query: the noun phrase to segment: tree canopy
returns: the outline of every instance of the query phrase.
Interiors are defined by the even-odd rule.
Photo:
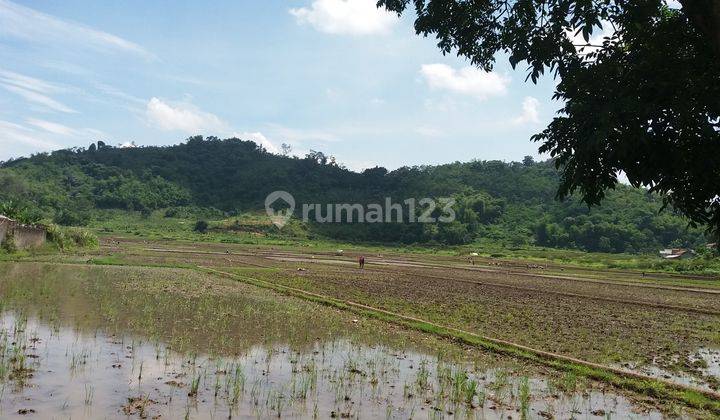
[[[672,9],[662,0],[603,0],[597,1],[541,0],[378,0],[378,6],[402,14],[411,6],[416,14],[415,29],[418,34],[435,36],[443,53],[456,52],[488,72],[500,54],[507,55],[512,66],[527,65],[527,78],[534,83],[547,72],[559,80],[554,97],[564,104],[547,128],[532,138],[541,143],[540,151],[549,153],[560,171],[558,197],[563,198],[577,190],[585,203],[595,205],[605,198],[608,190],[617,187],[619,173],[625,173],[632,186],[642,186],[660,194],[664,200],[686,215],[693,223],[705,225],[716,234],[720,234],[720,61],[720,2],[711,0],[681,0],[682,9]],[[605,35],[601,41],[592,41],[601,28]]]

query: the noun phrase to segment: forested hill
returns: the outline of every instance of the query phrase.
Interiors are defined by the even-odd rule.
[[[611,252],[653,251],[669,245],[696,245],[704,241],[701,230],[687,228],[687,222],[670,211],[659,213],[661,201],[641,191],[623,186],[611,192],[602,206],[591,210],[576,200],[559,202],[554,199],[558,179],[551,162],[534,162],[527,157],[523,162],[476,161],[435,166],[405,167],[389,172],[383,168],[368,169],[361,173],[349,171],[324,154],[314,152],[302,158],[271,154],[250,141],[194,137],[179,145],[166,147],[114,148],[100,142],[85,149],[63,150],[5,162],[0,167],[0,201],[18,203],[40,217],[64,224],[82,224],[104,209],[124,209],[144,212],[165,209],[170,216],[174,210],[212,207],[231,214],[262,209],[268,193],[277,190],[290,191],[298,203],[382,203],[386,196],[400,203],[406,198],[451,197],[456,199],[457,222],[447,224],[338,224],[314,227],[322,234],[332,237],[357,240],[414,243],[433,241],[444,243],[465,243],[475,241],[500,241],[509,245],[531,244]]]

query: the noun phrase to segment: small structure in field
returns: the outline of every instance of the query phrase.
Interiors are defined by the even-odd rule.
[[[659,252],[660,256],[664,259],[670,260],[674,260],[689,259],[695,257],[695,253],[693,250],[684,248],[674,248],[670,249],[664,249]]]
[[[38,247],[44,244],[46,240],[46,230],[40,227],[22,224],[1,214],[0,216],[0,246],[5,245],[12,241],[12,247],[19,249],[25,249]]]

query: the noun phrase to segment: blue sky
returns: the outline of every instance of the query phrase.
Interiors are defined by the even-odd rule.
[[[61,148],[87,145],[100,139],[110,144],[173,145],[192,135],[236,136],[261,143],[270,150],[278,150],[281,143],[292,144],[294,154],[302,155],[312,149],[330,154],[353,170],[379,165],[389,167],[482,159],[520,160],[525,155],[537,156],[537,146],[528,139],[546,125],[559,105],[550,99],[555,81],[546,77],[537,86],[524,82],[524,71],[513,71],[502,57],[492,74],[472,68],[466,60],[440,54],[433,39],[418,38],[412,28],[412,15],[399,18],[374,8],[374,0],[222,1],[152,1],[94,2],[69,0],[12,2],[0,0],[0,160]]]

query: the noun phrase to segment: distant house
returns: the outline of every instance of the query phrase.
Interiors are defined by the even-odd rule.
[[[692,249],[678,248],[674,248],[672,249],[664,249],[659,252],[660,256],[664,259],[672,260],[681,259],[687,259],[695,257],[695,253]]]
[[[6,242],[12,241],[14,247],[18,249],[25,249],[38,247],[44,244],[46,240],[46,231],[44,228],[37,226],[25,225],[4,216],[0,214],[0,245]]]

